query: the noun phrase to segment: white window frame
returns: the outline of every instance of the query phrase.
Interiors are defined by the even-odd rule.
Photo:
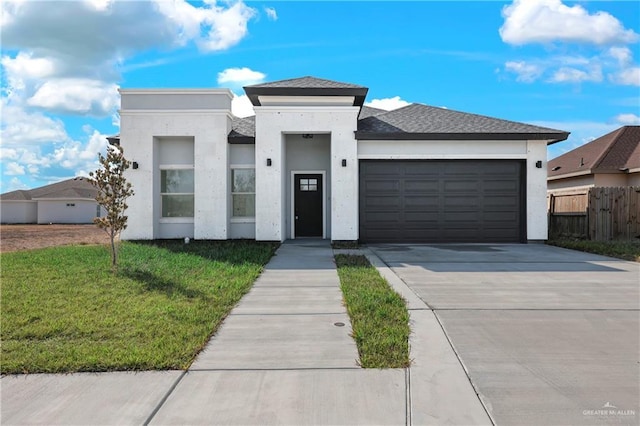
[[[195,168],[193,164],[160,164],[158,170],[159,168],[159,178],[161,179],[163,169],[164,170],[194,170],[194,193],[166,193],[160,192],[160,210],[159,212],[160,216],[159,223],[194,223],[195,215],[195,204],[194,207],[194,216],[190,217],[163,217],[162,214],[163,208],[162,210],[163,195],[194,195],[194,205],[195,203]],[[162,182],[160,182],[160,189],[162,186]]]
[[[230,223],[255,223],[255,211],[254,216],[238,217],[233,216],[233,196],[237,194],[244,195],[254,195],[254,206],[255,204],[255,198],[256,192],[233,192],[233,170],[240,169],[253,169],[255,174],[256,168],[254,164],[234,164],[229,166],[230,198],[229,202],[230,216]],[[254,182],[254,189],[255,187],[255,180]]]

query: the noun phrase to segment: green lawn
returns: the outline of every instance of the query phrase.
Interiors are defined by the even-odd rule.
[[[340,254],[335,256],[342,289],[353,329],[353,335],[358,348],[361,366],[365,368],[400,368],[410,366],[408,340],[410,332],[409,325],[409,315],[403,299],[398,295],[369,263],[365,256],[357,255],[344,255]]]
[[[605,242],[585,240],[557,239],[559,240],[549,240],[547,244],[571,249],[593,253],[633,261],[640,262],[640,240],[624,241],[611,241]]]
[[[187,246],[177,241],[152,243],[122,242],[119,271],[111,274],[109,254],[106,246],[71,246],[1,254],[1,370],[3,374],[16,373],[167,369],[186,369],[231,309],[250,288],[275,249],[275,245],[250,242],[193,242]]]

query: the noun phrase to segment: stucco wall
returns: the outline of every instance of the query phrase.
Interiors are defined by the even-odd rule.
[[[554,180],[547,180],[547,190],[551,192],[560,190],[564,190],[576,188],[586,188],[594,186],[594,179],[593,175],[587,175],[583,176],[578,176],[570,178]]]
[[[526,177],[526,228],[527,232],[526,239],[530,241],[545,240],[548,238],[547,197],[547,147],[546,141],[530,140],[527,144]],[[537,169],[536,165],[537,161],[542,161],[542,167]]]
[[[0,204],[0,223],[7,224],[37,223],[37,202],[33,201],[2,201]]]
[[[70,224],[86,224],[93,223],[93,219],[97,216],[97,203],[93,200],[76,200],[72,199],[68,200],[37,200],[37,224],[57,223]]]
[[[127,179],[131,182],[136,195],[129,200],[129,226],[123,233],[123,239],[146,239],[161,238],[158,225],[159,183],[154,179],[158,174],[158,153],[154,146],[154,138],[190,137],[194,140],[195,200],[195,209],[193,221],[193,236],[197,239],[224,239],[228,238],[227,212],[228,174],[220,171],[226,171],[228,166],[228,149],[227,136],[230,125],[230,113],[226,111],[220,112],[193,112],[179,113],[121,111],[121,144],[125,150],[125,155],[129,160],[138,162],[138,170],[129,169],[126,174]]]
[[[381,140],[363,140],[358,142],[358,159],[365,159],[524,159],[527,155],[527,141],[452,141],[448,140],[442,141],[430,140],[426,141],[412,140],[403,141]]]
[[[227,89],[130,89],[128,90],[121,90],[121,109],[124,110],[231,110],[231,92]]]
[[[628,180],[628,175],[621,173],[609,174],[599,173],[595,175],[595,187],[620,187],[629,185]]]
[[[255,107],[256,115],[256,239],[282,241],[287,238],[287,197],[287,175],[288,171],[285,138],[285,134],[306,133],[323,133],[330,134],[330,167],[331,209],[330,215],[332,225],[330,237],[333,240],[355,240],[358,236],[358,183],[357,149],[354,135],[359,108],[348,106],[324,106],[320,107],[306,106],[289,107],[283,106],[263,106]],[[341,159],[347,160],[348,167],[341,167]],[[267,166],[267,159],[271,159],[271,166]]]

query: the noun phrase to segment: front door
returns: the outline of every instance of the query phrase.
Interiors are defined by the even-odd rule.
[[[323,237],[323,201],[322,174],[296,174],[294,180],[294,207],[295,237]]]

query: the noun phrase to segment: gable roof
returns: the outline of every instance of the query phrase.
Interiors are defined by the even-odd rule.
[[[631,169],[640,168],[640,126],[624,126],[558,157],[548,162],[548,177],[554,179],[560,178],[569,175],[580,175],[598,173],[623,173]]]
[[[309,76],[304,77],[289,79],[247,86],[244,87],[245,92],[254,106],[261,106],[259,96],[354,96],[354,106],[362,106],[368,90],[366,87],[349,83],[340,82]]]
[[[549,139],[552,143],[566,139],[570,133],[558,130],[458,111],[415,103],[407,106],[381,114],[366,117],[359,120],[356,138],[360,140],[392,139],[407,140],[432,140],[436,139],[457,140],[496,140]]]
[[[48,185],[30,190],[22,190],[12,191],[4,194],[0,194],[0,201],[25,201],[41,199],[96,199],[97,191],[87,178],[79,177],[74,178]]]

